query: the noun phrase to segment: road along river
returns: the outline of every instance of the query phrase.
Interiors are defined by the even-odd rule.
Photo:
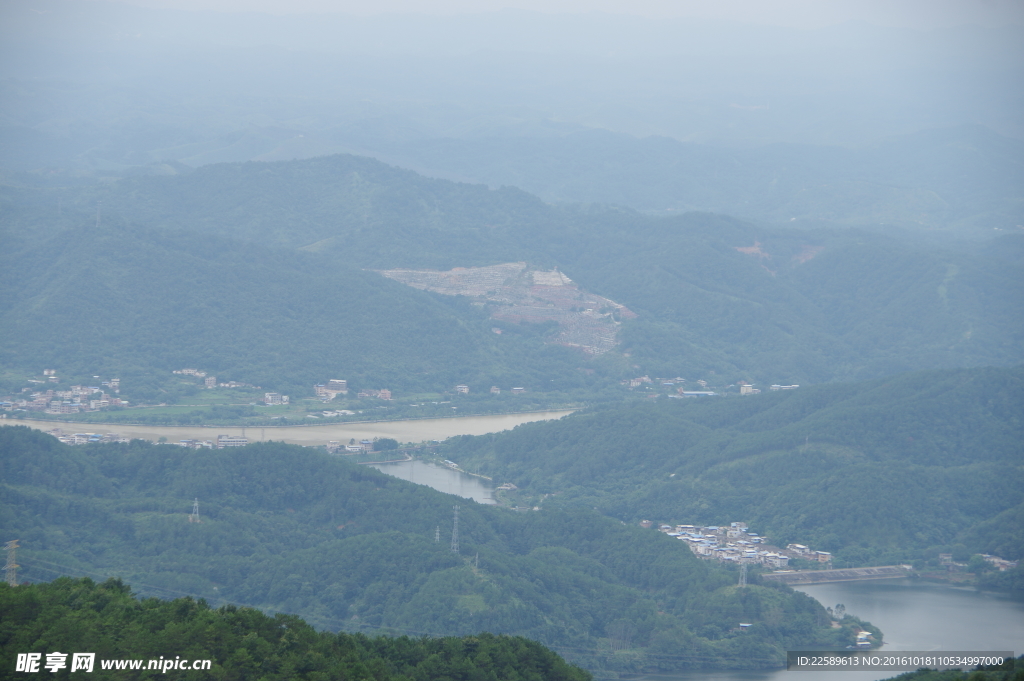
[[[573,411],[561,410],[512,414],[334,424],[269,427],[189,426],[161,426],[82,423],[21,419],[0,419],[0,425],[22,425],[45,431],[60,428],[66,433],[86,432],[100,434],[114,432],[126,437],[157,441],[162,437],[172,443],[186,439],[215,440],[218,435],[245,436],[252,442],[271,440],[308,446],[325,445],[330,441],[347,442],[351,439],[393,438],[403,443],[445,439],[457,435],[479,435],[511,429],[520,424],[536,421],[559,419]]]

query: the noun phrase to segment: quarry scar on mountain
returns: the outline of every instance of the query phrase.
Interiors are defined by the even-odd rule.
[[[618,328],[621,320],[635,318],[636,314],[614,301],[587,292],[579,287],[568,277],[556,269],[546,271],[530,269],[525,261],[483,267],[457,268],[447,271],[402,269],[374,270],[382,275],[412,287],[446,295],[463,295],[486,302],[492,319],[517,323],[557,322],[560,331],[548,342],[580,349],[591,355],[600,355],[614,348],[617,342]]]

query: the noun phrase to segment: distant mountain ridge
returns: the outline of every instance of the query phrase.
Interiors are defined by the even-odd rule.
[[[582,289],[627,308],[639,317],[621,322],[618,351],[601,354],[604,386],[635,375],[678,376],[726,385],[737,381],[805,384],[836,380],[857,380],[926,368],[1012,364],[1024,360],[1024,294],[1019,274],[1022,237],[1011,235],[953,250],[857,230],[767,228],[724,216],[695,213],[659,219],[620,209],[554,207],[522,191],[430,179],[365,158],[334,156],[301,161],[213,165],[180,176],[131,178],[106,186],[49,187],[3,186],[4,289],[0,315],[8,336],[1,358],[10,366],[39,372],[38,361],[57,362],[65,372],[105,362],[104,372],[169,370],[201,361],[214,372],[246,367],[235,380],[287,390],[345,372],[374,383],[443,390],[472,379],[491,386],[500,381],[592,390],[584,354],[542,345],[543,326],[509,325],[516,334],[494,335],[483,311],[458,300],[393,285],[360,269],[446,269],[523,262],[542,272],[556,267]],[[54,320],[79,319],[95,342],[68,344],[53,329]],[[167,308],[167,291],[178,291],[189,307]],[[412,322],[426,309],[442,313],[436,322]],[[455,357],[472,358],[470,376],[452,363]],[[610,347],[592,336],[578,345]],[[256,362],[240,347],[249,343],[260,359]],[[242,344],[227,340],[244,328]],[[381,339],[396,351],[378,352]]]

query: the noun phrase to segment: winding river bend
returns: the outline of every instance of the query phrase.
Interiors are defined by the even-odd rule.
[[[798,587],[828,607],[842,602],[850,612],[877,625],[883,631],[886,644],[881,651],[987,651],[1010,650],[1019,655],[1024,647],[1024,603],[1001,595],[907,579],[819,584]],[[406,442],[443,439],[459,434],[483,434],[512,428],[522,423],[560,418],[571,411],[552,411],[524,414],[291,427],[243,429],[251,440],[265,439],[307,445],[325,444],[330,440],[390,437]],[[418,460],[375,466],[389,474],[484,503],[493,503],[493,492],[486,480]],[[242,434],[242,428],[164,427],[78,424],[82,432],[118,432],[126,436],[154,440],[162,436],[173,442],[184,438],[215,439],[217,434]],[[817,674],[783,671],[758,672],[702,672],[634,677],[635,681],[776,681],[813,680]],[[895,676],[901,672],[830,672],[828,677],[841,681],[874,681]],[[74,433],[76,425],[43,421],[3,419],[0,425],[24,425],[44,431],[58,426]]]
[[[914,579],[891,579],[874,581],[827,583],[795,587],[829,607],[843,603],[849,612],[873,623],[883,631],[885,643],[880,652],[916,651],[1013,651],[1019,656],[1024,646],[1024,603],[1001,595],[930,583]],[[492,490],[484,480],[442,467],[417,461],[377,465],[380,470],[404,479],[485,503],[493,503]],[[781,670],[760,672],[700,672],[632,677],[633,681],[813,681],[820,676],[812,672],[792,672]],[[823,676],[838,681],[875,681],[896,676],[902,672],[829,672]]]

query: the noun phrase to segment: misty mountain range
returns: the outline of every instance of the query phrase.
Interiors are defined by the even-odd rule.
[[[149,9],[102,2],[49,1],[6,7],[0,42],[3,112],[0,122],[0,167],[69,176],[172,172],[217,162],[303,158],[334,153],[358,153],[437,177],[524,188],[547,201],[612,203],[652,212],[711,211],[774,222],[813,220],[843,224],[912,226],[960,230],[1017,229],[1021,217],[1021,91],[1007,85],[1022,80],[1019,31],[1011,27],[917,31],[852,24],[808,31],[699,20],[657,20],[601,14],[551,15],[512,10],[454,17],[258,15]]]
[[[811,543],[843,567],[899,562],[937,571],[978,551],[1023,558],[1020,441],[1024,351],[1024,31],[1019,24],[915,30],[852,22],[812,30],[705,19],[506,10],[458,14],[313,14],[166,10],[101,0],[33,0],[0,6],[0,389],[6,410],[40,410],[114,375],[129,406],[53,418],[260,427],[321,417],[313,384],[343,378],[351,394],[336,397],[332,419],[434,417],[571,407],[580,411],[564,419],[430,446],[434,453],[503,481],[503,508],[474,504],[361,467],[344,456],[271,442],[224,450],[188,449],[136,441],[71,447],[28,427],[0,427],[0,510],[6,531],[22,538],[26,579],[41,581],[62,574],[125,575],[150,594],[184,594],[302,615],[327,629],[452,636],[488,631],[531,636],[592,669],[628,673],[780,665],[788,648],[851,645],[875,627],[780,585],[760,584],[759,569],[700,560],[681,542],[640,524],[748,522],[777,541]],[[23,633],[36,624],[31,598],[66,611],[106,597],[141,612],[122,583],[61,582],[31,590],[0,585]],[[284,664],[282,625],[252,616],[267,636],[219,663],[228,671],[274,668],[275,678],[313,678]],[[520,641],[469,636],[441,644],[486,670],[515,647],[554,669],[558,660]],[[389,653],[372,663],[379,679],[400,668],[396,639],[351,639]],[[172,604],[195,621],[237,621],[245,611]],[[979,576],[979,585],[1020,593],[1024,568]],[[182,367],[246,388],[207,390]],[[407,678],[428,678],[436,663],[419,659],[404,668]],[[264,390],[292,396],[290,405],[256,406]],[[461,550],[453,508],[463,503]],[[203,520],[185,514],[202,496]],[[0,664],[16,653],[4,640]]]

